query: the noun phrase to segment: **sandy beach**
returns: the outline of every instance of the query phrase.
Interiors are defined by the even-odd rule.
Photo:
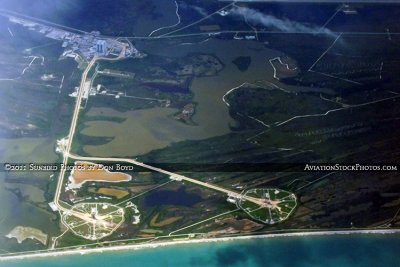
[[[194,239],[184,240],[166,241],[151,243],[140,244],[120,245],[98,248],[81,248],[83,247],[66,248],[62,250],[52,249],[54,250],[44,250],[33,252],[29,252],[22,254],[12,253],[0,257],[0,261],[19,260],[35,258],[63,256],[94,253],[98,253],[114,251],[133,250],[153,248],[166,246],[190,244],[210,242],[218,242],[240,240],[251,239],[270,238],[285,237],[308,236],[337,235],[362,234],[396,234],[400,233],[400,229],[366,229],[364,230],[354,230],[332,231],[295,232],[293,233],[282,233],[242,236],[232,237],[210,238]]]

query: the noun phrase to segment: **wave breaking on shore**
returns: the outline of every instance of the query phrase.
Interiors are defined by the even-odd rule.
[[[400,229],[367,229],[369,230],[327,231],[300,232],[254,235],[250,235],[230,237],[210,238],[192,239],[184,240],[166,241],[155,243],[136,244],[124,245],[118,245],[109,247],[93,248],[85,248],[57,250],[44,250],[22,254],[9,254],[0,257],[0,261],[21,260],[31,258],[39,258],[61,256],[79,255],[94,253],[98,253],[114,251],[133,250],[162,247],[166,246],[190,244],[227,241],[242,240],[266,238],[290,237],[307,236],[339,235],[364,234],[400,234]]]

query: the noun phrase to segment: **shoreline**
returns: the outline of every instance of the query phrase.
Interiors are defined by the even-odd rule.
[[[111,246],[111,247],[71,249],[56,251],[49,250],[44,252],[40,252],[6,256],[0,256],[0,262],[15,260],[22,260],[32,258],[39,258],[63,256],[91,254],[92,253],[98,253],[114,251],[120,251],[135,250],[153,248],[168,246],[190,244],[216,242],[224,242],[238,240],[245,240],[267,238],[309,236],[341,235],[360,234],[400,234],[400,229],[372,229],[366,230],[350,230],[324,231],[304,232],[282,233],[255,235],[248,235],[233,237],[207,238],[183,240],[168,241],[164,241],[157,243],[133,244]]]

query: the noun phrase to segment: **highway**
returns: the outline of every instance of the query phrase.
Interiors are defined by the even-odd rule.
[[[178,174],[131,159],[125,158],[112,158],[90,157],[84,157],[76,155],[70,153],[71,147],[77,124],[84,92],[85,85],[87,78],[89,72],[97,60],[117,60],[122,57],[123,53],[121,53],[120,57],[111,59],[95,56],[89,63],[82,75],[80,85],[76,99],[75,106],[69,131],[67,143],[63,155],[63,163],[66,167],[69,158],[77,160],[89,161],[112,162],[126,162],[158,172],[168,175],[172,179],[179,181],[186,181],[195,184],[217,191],[227,194],[229,196],[239,199],[245,199],[258,205],[262,206],[266,206],[267,204],[265,200],[242,195],[240,193],[220,187],[216,185],[204,182],[182,175]],[[66,170],[62,169],[60,172],[54,198],[54,203],[60,211],[67,212],[72,212],[68,209],[64,208],[59,202],[59,200],[63,186],[63,182]],[[78,212],[74,212],[72,213],[81,219],[84,215]]]
[[[244,199],[260,206],[261,207],[270,207],[275,204],[265,199],[251,197],[243,195],[240,193],[212,184],[201,181],[182,175],[178,174],[159,168],[128,158],[112,158],[90,157],[84,157],[72,154],[70,152],[77,124],[82,101],[89,72],[98,60],[111,60],[109,61],[119,60],[123,58],[125,54],[125,47],[117,58],[105,58],[97,56],[97,55],[93,57],[85,69],[82,75],[79,88],[77,94],[75,106],[72,117],[72,119],[66,143],[63,149],[63,166],[67,166],[69,158],[76,160],[108,162],[125,162],[168,175],[172,180],[181,181],[186,181],[207,188],[224,193],[231,197],[238,199]],[[86,214],[71,210],[62,206],[59,201],[63,186],[66,169],[62,168],[59,175],[54,198],[54,202],[62,216],[62,212],[66,212],[90,223],[100,223],[102,222],[101,218],[94,220]]]
[[[94,56],[84,71],[82,75],[80,85],[76,99],[76,101],[71,123],[68,135],[68,139],[67,141],[66,148],[63,155],[63,163],[65,167],[68,162],[68,158],[69,152],[71,148],[74,135],[75,132],[81,106],[82,98],[84,93],[85,83],[87,79],[87,76],[90,70],[99,58],[96,56]],[[59,204],[59,199],[63,185],[63,179],[65,175],[65,171],[64,167],[60,172],[54,198],[54,202],[60,211],[64,211],[65,212],[70,210],[66,209]]]
[[[178,174],[156,167],[137,161],[133,159],[125,158],[114,158],[92,157],[85,157],[72,154],[69,154],[69,158],[81,161],[87,161],[110,162],[124,162],[129,163],[148,169],[161,173],[168,175],[172,179],[178,181],[186,181],[195,184],[217,191],[227,194],[229,196],[239,199],[244,199],[263,207],[267,207],[271,204],[264,199],[256,198],[243,195],[240,193],[212,184],[201,181],[182,175]]]
[[[95,55],[89,63],[82,75],[76,99],[75,107],[73,112],[72,119],[69,131],[67,138],[67,143],[65,148],[63,152],[63,166],[67,165],[72,144],[77,124],[82,101],[85,90],[85,85],[89,71],[90,71],[96,62],[96,61],[101,60],[115,61],[124,58],[126,47],[124,47],[120,54],[117,58],[106,58]],[[61,169],[59,176],[54,198],[54,203],[60,211],[69,211],[69,209],[65,209],[60,205],[59,200],[61,192],[63,186],[63,182],[65,174],[66,169]]]

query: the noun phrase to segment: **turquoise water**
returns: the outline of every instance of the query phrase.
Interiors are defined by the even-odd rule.
[[[229,266],[270,267],[313,267],[317,266],[332,267],[400,267],[400,235],[360,234],[358,235],[337,235],[325,236],[291,237],[268,238],[236,241],[181,245],[148,249],[71,256],[55,257],[44,259],[34,259],[10,262],[1,262],[0,266],[15,267],[55,267],[59,266],[84,267],[94,266],[99,267],[123,267],[127,266],[131,267],[176,266],[182,267],[189,266],[208,266],[225,267]]]

